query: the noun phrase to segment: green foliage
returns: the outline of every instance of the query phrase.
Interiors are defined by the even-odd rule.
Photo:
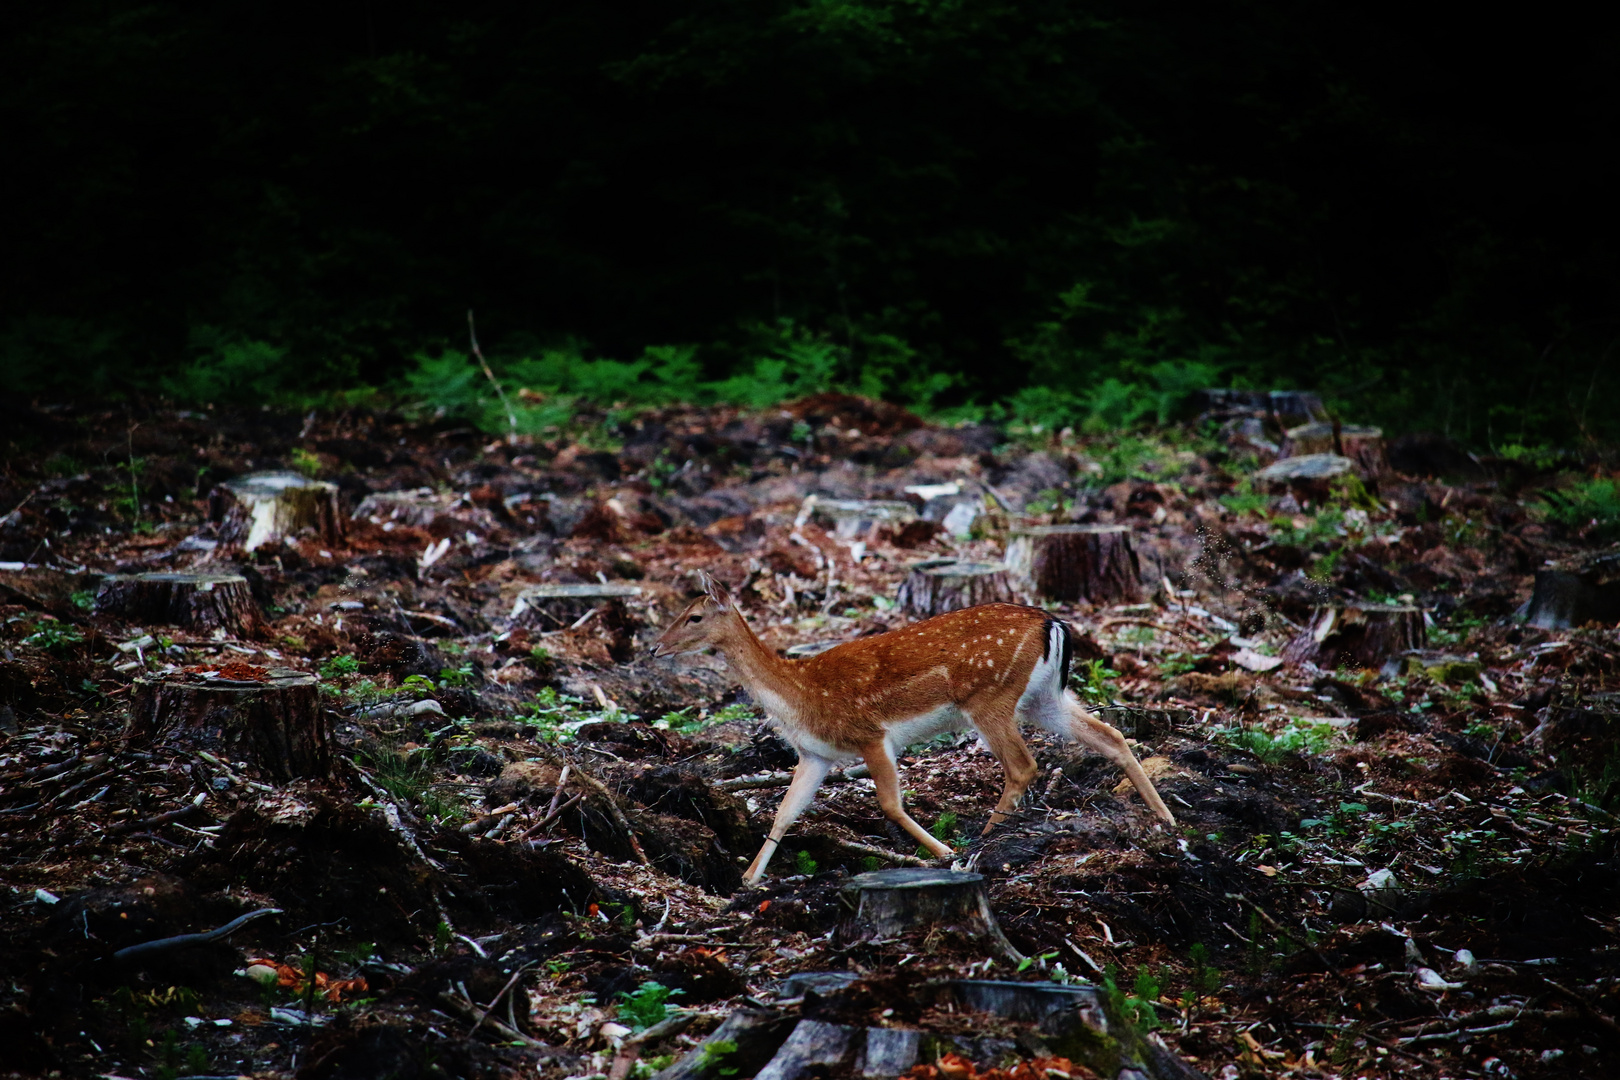
[[[807,850],[801,849],[796,853],[795,860],[796,869],[800,875],[813,876],[818,872],[819,866],[817,862]]]
[[[291,451],[290,456],[294,469],[306,476],[312,478],[318,477],[323,466],[318,454],[303,447],[296,447]]]
[[[1270,495],[1254,491],[1252,476],[1244,476],[1230,494],[1219,497],[1221,504],[1234,514],[1241,517],[1251,514],[1265,517],[1273,501]]]
[[[620,1020],[628,1023],[634,1031],[640,1032],[664,1020],[667,1016],[669,999],[684,992],[677,990],[672,990],[655,981],[649,981],[642,984],[633,992],[623,992],[618,995],[618,1015]]]
[[[1086,704],[1097,706],[1106,705],[1113,701],[1117,693],[1117,687],[1113,680],[1119,677],[1119,673],[1108,666],[1105,660],[1095,659],[1086,662],[1073,670],[1073,677],[1076,683],[1075,688],[1078,695]]]
[[[735,1077],[739,1071],[739,1066],[726,1064],[726,1059],[737,1051],[737,1043],[732,1040],[709,1040],[702,1045],[699,1071],[703,1076]]]
[[[950,843],[957,835],[959,831],[959,823],[957,814],[953,811],[943,811],[929,830],[934,837],[944,843]]]
[[[1189,1013],[1199,1005],[1204,998],[1217,992],[1221,985],[1220,972],[1210,964],[1208,948],[1201,942],[1196,942],[1187,950],[1191,968],[1189,985],[1183,992],[1180,999],[1184,1011]]]
[[[338,655],[323,661],[319,668],[319,674],[323,680],[332,681],[338,681],[344,677],[356,674],[360,668],[360,661],[354,655]]]
[[[1594,539],[1606,541],[1620,537],[1620,479],[1584,479],[1560,490],[1550,490],[1543,493],[1542,511],[1546,518],[1573,531],[1588,530]]]
[[[415,807],[423,813],[442,822],[449,822],[461,816],[464,809],[459,803],[434,789],[432,771],[429,764],[429,750],[418,750],[406,753],[381,748],[361,753],[355,763],[372,770],[374,782],[395,799]]]
[[[75,626],[63,622],[50,621],[37,624],[33,632],[23,639],[22,644],[57,653],[65,653],[84,641],[84,634]]]
[[[81,610],[89,610],[93,608],[96,595],[96,590],[79,590],[73,592],[70,598],[73,605]]]
[[[1114,1009],[1130,1026],[1145,1034],[1162,1027],[1153,1004],[1158,1001],[1162,988],[1162,976],[1157,976],[1145,965],[1139,968],[1131,992],[1127,995],[1118,986],[1120,971],[1117,964],[1109,963],[1102,977],[1102,989]]]
[[[452,668],[448,667],[440,669],[438,680],[441,686],[450,687],[462,687],[470,685],[475,679],[476,669],[472,663],[468,662]]]
[[[1226,745],[1247,751],[1266,764],[1278,764],[1295,754],[1322,754],[1328,751],[1337,732],[1331,725],[1306,721],[1296,718],[1278,733],[1273,734],[1257,727],[1229,727],[1216,730],[1215,736]]]
[[[1356,824],[1367,814],[1368,808],[1366,804],[1355,802],[1340,802],[1337,808],[1333,810],[1324,818],[1307,818],[1301,820],[1301,827],[1308,829],[1321,829],[1326,836],[1339,837],[1348,835]]]

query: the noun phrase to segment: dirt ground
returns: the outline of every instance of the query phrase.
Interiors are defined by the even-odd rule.
[[[1108,439],[933,427],[891,406],[831,395],[760,413],[679,408],[624,417],[582,414],[572,436],[511,445],[466,428],[373,410],[299,414],[7,405],[0,446],[0,1074],[30,1076],[351,1078],[647,1075],[742,1005],[770,1003],[788,974],[831,970],[920,979],[940,972],[1028,980],[1113,980],[1140,1024],[1210,1077],[1606,1077],[1620,1072],[1620,893],[1614,811],[1620,808],[1620,639],[1613,625],[1542,631],[1523,622],[1536,569],[1596,546],[1539,519],[1532,502],[1545,476],[1423,439],[1390,444],[1396,468],[1330,484],[1269,487],[1253,475],[1270,456],[1208,423]],[[1130,524],[1140,568],[1141,602],[1046,604],[1078,632],[1073,688],[1131,738],[1179,824],[1160,826],[1112,765],[1041,732],[1028,735],[1042,773],[1016,819],[980,836],[1000,789],[1000,769],[971,733],[909,747],[900,764],[909,809],[987,880],[993,908],[1025,965],[946,950],[835,946],[840,890],[852,874],[916,861],[916,846],[881,815],[869,781],[836,773],[777,854],[762,889],[741,887],[795,758],[712,655],[650,660],[647,648],[708,572],[729,585],[768,646],[847,641],[909,622],[893,601],[909,565],[928,557],[1001,558],[1015,526],[1068,521]],[[252,683],[275,668],[318,675],[334,761],[328,777],[287,781],[142,727],[140,682],[187,670]],[[145,623],[94,609],[103,574],[234,569],[249,579],[260,620],[244,635]],[[257,470],[298,470],[334,483],[349,523],[341,537],[305,532],[245,553],[209,511],[214,485]],[[1419,607],[1427,643],[1370,667],[1310,646],[1324,610],[1392,603]],[[809,498],[910,500],[920,519],[840,537]],[[527,586],[632,584],[623,596],[516,606]],[[148,953],[118,951],[267,910],[226,937]],[[354,513],[368,494],[411,491],[425,509],[406,522]],[[685,1029],[638,1043],[639,1031],[680,1009]],[[977,514],[960,536],[937,523],[958,502]]]

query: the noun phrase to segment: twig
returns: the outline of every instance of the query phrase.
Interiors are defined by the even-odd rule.
[[[108,835],[116,835],[144,831],[177,821],[202,811],[206,793],[200,793],[192,803],[175,810],[169,811],[146,819],[115,824],[105,830]]]
[[[483,1022],[495,1033],[509,1041],[517,1042],[531,1049],[550,1050],[555,1049],[542,1041],[536,1040],[497,1020],[486,1018]],[[478,1007],[450,993],[442,991],[436,995],[439,1001],[467,1019],[478,1020],[479,1012]]]
[[[541,820],[518,837],[515,842],[520,843],[525,841],[538,832],[546,828],[558,817],[577,804],[584,798],[584,793],[578,793],[561,806],[551,811]]]
[[[488,1017],[498,1003],[519,980],[527,969],[532,966],[532,963],[523,965],[513,972],[508,981],[483,1009],[482,1013],[469,1031],[468,1036],[473,1035]],[[477,950],[482,954],[482,949]]]
[[[556,813],[563,794],[564,789],[568,781],[572,767],[570,763],[565,763],[560,773],[554,793],[546,814],[547,821]]]
[[[646,866],[650,863],[630,823],[610,791],[600,782],[581,769],[576,768],[574,772],[578,780],[604,797],[610,815],[627,836],[634,855],[640,864]]]
[[[1554,990],[1573,1001],[1584,1011],[1613,1033],[1620,1034],[1620,1024],[1613,1018],[1597,1010],[1586,998],[1575,991],[1543,976],[1541,981]]]
[[[510,405],[502,387],[484,356],[477,342],[473,311],[469,309],[467,317],[472,352],[479,362],[484,373],[496,392],[508,419],[509,425],[508,445],[517,445],[517,426],[515,413]]]
[[[833,841],[836,846],[844,850],[873,857],[907,866],[926,867],[934,865],[932,861],[893,852],[874,846],[848,840],[834,838]]]
[[[1202,648],[1204,643],[1189,633],[1174,627],[1164,625],[1147,619],[1135,617],[1112,617],[1104,620],[1098,624],[1098,629],[1105,629],[1114,625],[1139,625],[1177,636],[1190,643]]]
[[[185,934],[132,945],[116,951],[113,955],[114,961],[123,962],[143,958],[157,953],[188,946],[208,943],[230,935],[248,923],[264,916],[281,914],[283,909],[267,908],[247,913],[214,930],[200,933]]]

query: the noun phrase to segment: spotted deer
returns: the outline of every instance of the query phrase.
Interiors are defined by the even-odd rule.
[[[680,613],[651,649],[654,656],[669,656],[713,646],[798,752],[799,761],[767,839],[745,875],[747,885],[757,884],[786,832],[808,805],[835,762],[864,759],[884,813],[938,858],[952,851],[905,812],[894,759],[902,747],[942,732],[973,726],[1004,770],[1004,789],[984,832],[1012,813],[1039,771],[1019,729],[1027,721],[1094,749],[1123,769],[1149,808],[1166,823],[1176,822],[1119,731],[1090,714],[1066,686],[1072,655],[1072,631],[1065,623],[1036,608],[999,602],[955,611],[882,634],[863,637],[805,659],[786,659],[764,646],[749,627],[726,587],[704,574],[704,593]]]

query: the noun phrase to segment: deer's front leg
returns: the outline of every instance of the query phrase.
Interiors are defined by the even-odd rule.
[[[755,886],[764,875],[767,865],[786,832],[809,804],[832,767],[833,761],[801,752],[791,783],[779,807],[767,840],[744,876],[744,885]]]

